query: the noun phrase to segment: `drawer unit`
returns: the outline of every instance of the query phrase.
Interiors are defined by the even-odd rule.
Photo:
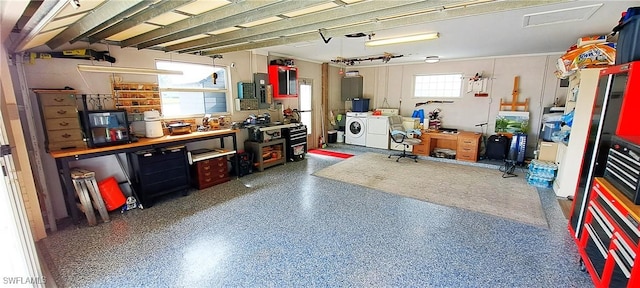
[[[638,247],[640,243],[640,219],[638,215],[638,207],[630,202],[626,197],[604,178],[595,178],[588,201],[583,230],[578,241],[579,252],[585,268],[589,272],[596,287],[638,287],[640,283],[640,267],[638,267],[637,255],[640,251]]]
[[[169,148],[160,148],[152,150],[141,151],[129,154],[134,173],[134,186],[140,201],[144,207],[149,207],[153,205],[153,199],[159,196],[178,191],[182,191],[186,193],[190,187],[189,168],[186,151],[185,147],[173,147]]]
[[[412,149],[412,153],[418,155],[429,156],[430,150],[430,137],[425,133],[424,133],[420,136],[421,140],[421,143],[409,148],[410,149]]]
[[[45,147],[48,152],[65,149],[86,147],[77,109],[75,90],[43,90],[34,90],[39,104],[39,109],[44,130],[45,138]]]
[[[456,151],[456,159],[459,160],[466,161],[477,162],[478,158],[478,154],[480,141],[480,135],[473,133],[461,132],[458,136],[457,146]]]
[[[287,161],[303,160],[307,151],[307,129],[305,125],[300,125],[300,126],[285,128],[281,129],[286,142],[286,157]]]
[[[217,157],[196,162],[191,166],[192,184],[194,186],[198,189],[203,189],[226,182],[230,180],[228,164],[226,157]]]

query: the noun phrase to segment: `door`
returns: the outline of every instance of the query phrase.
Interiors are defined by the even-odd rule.
[[[299,100],[300,122],[307,126],[307,135],[311,135],[312,131],[313,124],[312,117],[312,95],[313,87],[311,79],[301,78],[299,81]]]

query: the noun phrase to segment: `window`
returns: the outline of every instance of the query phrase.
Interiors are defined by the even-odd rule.
[[[157,60],[156,65],[157,69],[176,70],[183,71],[184,75],[158,75],[158,82],[162,105],[163,116],[168,117],[202,116],[204,114],[224,114],[229,113],[228,96],[231,92],[229,88],[230,79],[228,77],[228,67]]]
[[[416,75],[414,79],[414,97],[451,98],[457,98],[461,97],[463,74],[447,74],[445,75]]]

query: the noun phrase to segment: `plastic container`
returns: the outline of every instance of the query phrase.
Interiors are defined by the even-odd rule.
[[[526,180],[527,178],[527,183],[532,186],[543,188],[552,188],[553,182],[553,181],[554,180],[537,176],[536,176],[530,173],[527,173]]]
[[[561,131],[561,121],[550,121],[548,122],[544,122],[543,125],[541,138],[545,141],[553,141],[552,138],[552,134],[557,131]]]
[[[337,134],[337,143],[343,143],[344,141],[344,131],[338,131]]]
[[[337,138],[338,131],[336,130],[331,130],[327,132],[328,134],[328,143],[336,143],[338,136]]]
[[[110,177],[98,182],[98,187],[101,195],[105,204],[107,210],[112,211],[122,206],[126,203],[126,199],[124,195],[120,189],[118,183],[114,177]]]
[[[361,99],[353,99],[352,102],[352,111],[355,112],[365,112],[369,111],[369,99],[359,98]]]
[[[618,65],[638,60],[640,60],[640,15],[635,15],[623,20],[622,27],[619,32],[618,41],[616,47],[616,55],[615,64]],[[629,10],[634,9],[640,10],[639,6],[634,8],[629,8]],[[629,12],[627,12],[630,16]]]

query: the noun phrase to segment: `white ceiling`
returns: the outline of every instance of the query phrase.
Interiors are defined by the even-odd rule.
[[[598,1],[538,0],[534,1],[514,0],[499,1],[489,0],[441,0],[418,1],[390,0],[308,0],[284,1],[280,0],[240,1],[208,0],[79,0],[80,8],[75,10],[68,0],[31,1],[40,6],[27,9],[11,40],[10,51],[59,51],[62,44],[104,41],[120,46],[171,51],[181,45],[195,48],[172,53],[188,53],[212,55],[241,50],[255,50],[259,53],[323,62],[344,58],[373,58],[388,53],[405,56],[391,59],[388,64],[423,61],[426,56],[436,55],[445,60],[512,55],[561,53],[574,44],[578,37],[607,34],[616,25],[621,13],[629,7],[638,6],[639,1]],[[343,35],[358,32],[374,34],[373,39],[378,39],[427,32],[439,32],[440,38],[435,40],[375,47],[365,47],[364,43],[367,38],[348,38]],[[314,18],[328,17],[353,10],[353,16],[313,22]],[[383,65],[382,60],[356,62],[355,65]],[[319,5],[325,10],[305,14],[303,9]],[[198,40],[207,42],[208,47],[190,46]],[[400,5],[406,9],[402,14],[389,5]],[[320,32],[327,38],[332,37],[328,43],[324,43]],[[162,4],[167,11],[156,13]],[[524,28],[525,21],[533,25]],[[135,41],[143,37],[147,42]]]

